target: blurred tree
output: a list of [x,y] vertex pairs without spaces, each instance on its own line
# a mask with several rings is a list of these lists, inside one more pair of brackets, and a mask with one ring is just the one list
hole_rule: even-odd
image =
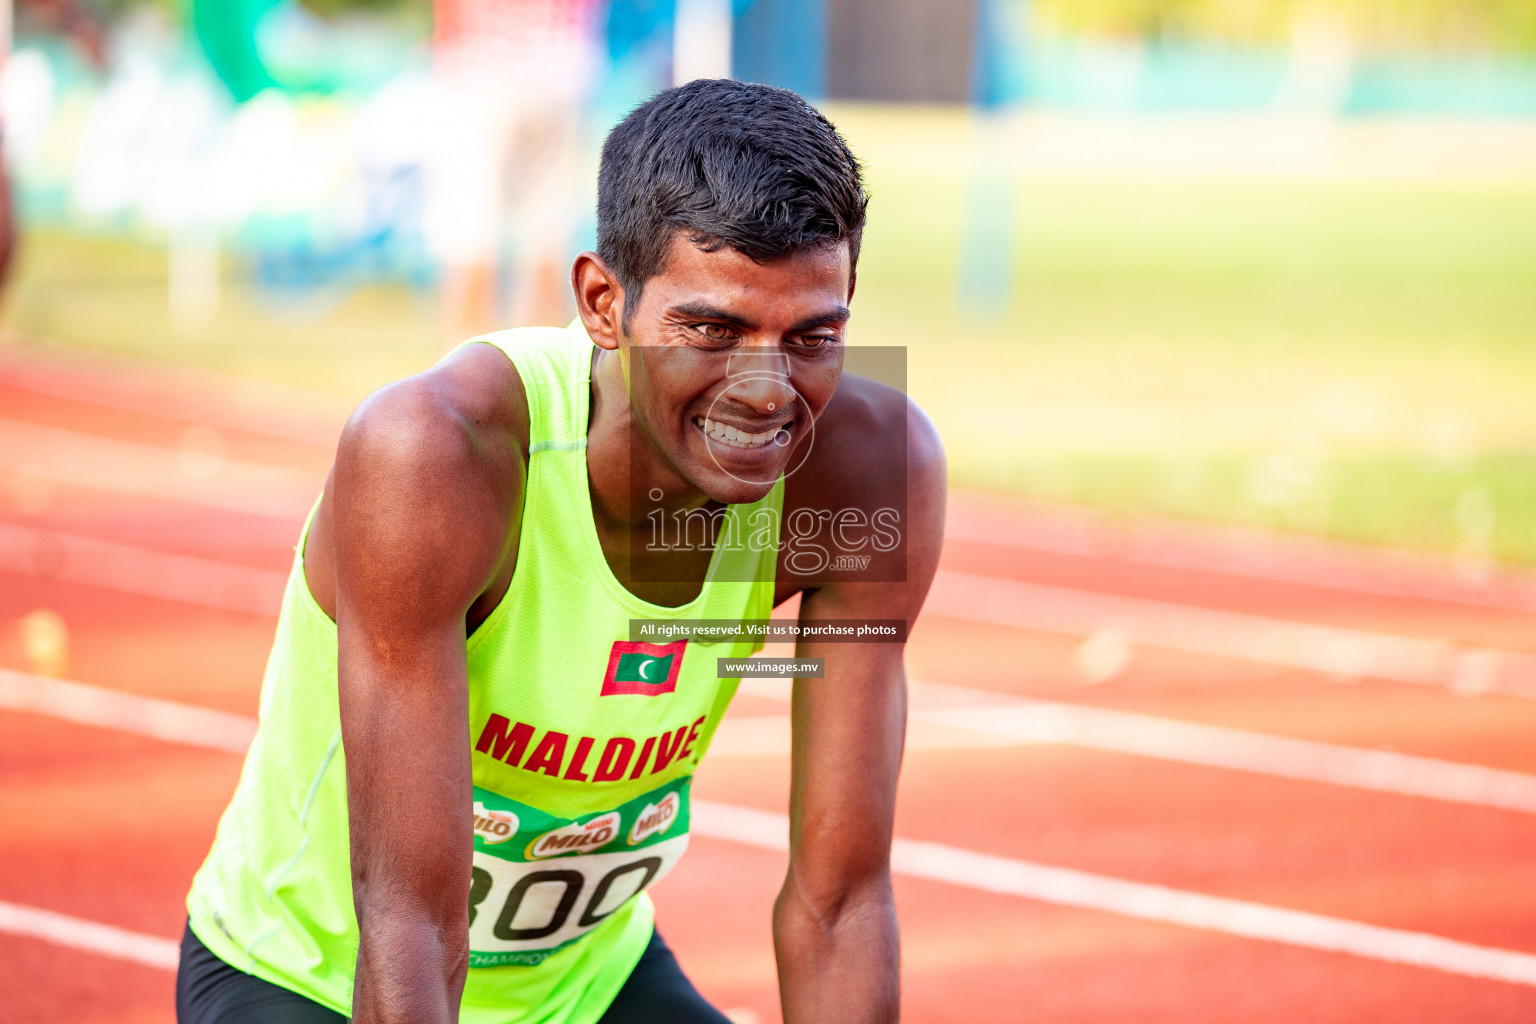
[[[1536,0],[1039,0],[1034,4],[1036,24],[1048,32],[1157,40],[1202,40],[1254,45],[1287,45],[1296,22],[1307,17],[1337,17],[1347,25],[1355,42],[1366,49],[1456,52],[1497,51],[1536,54]],[[318,16],[331,17],[352,12],[404,13],[424,19],[430,14],[432,0],[298,0]],[[109,21],[136,7],[153,6],[175,13],[182,3],[177,0],[77,0],[72,4]],[[671,7],[659,0],[638,0],[630,6]],[[749,5],[749,0],[735,0],[738,10]],[[944,0],[926,0],[939,7]],[[237,6],[244,0],[226,0]]]
[[73,42],[93,65],[101,68],[105,60],[105,48],[101,17],[95,5],[74,0],[16,0],[14,7],[16,29],[23,33],[41,33],[61,36]]
[[1536,53],[1536,3],[1531,0],[1037,0],[1037,24],[1046,32],[1162,40],[1197,39],[1246,44],[1288,44],[1294,25],[1306,18],[1336,18],[1347,27],[1356,44],[1365,49],[1458,52],[1494,51]]
[[[389,13],[430,14],[432,0],[299,0],[300,4],[319,16],[328,17],[355,11]],[[110,22],[138,8],[158,8],[174,16],[181,14],[184,4],[179,0],[75,0],[73,5],[91,12],[104,22]],[[35,2],[47,2],[47,0],[20,0],[18,7]]]
[[355,12],[384,13],[408,13],[414,15],[429,15],[432,8],[432,0],[300,0],[303,6],[322,17],[328,17]]
[[191,0],[188,4],[192,29],[215,71],[237,101],[244,102],[275,83],[260,54],[255,30],[262,17],[283,0]]

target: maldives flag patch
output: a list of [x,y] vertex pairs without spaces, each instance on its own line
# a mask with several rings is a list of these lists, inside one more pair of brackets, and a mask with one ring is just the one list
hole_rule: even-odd
[[615,641],[612,648],[600,695],[656,695],[673,692],[679,675],[687,639],[661,645],[630,641]]

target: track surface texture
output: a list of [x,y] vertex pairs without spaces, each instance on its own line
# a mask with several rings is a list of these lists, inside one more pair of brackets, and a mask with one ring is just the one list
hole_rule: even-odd
[[[942,582],[909,644],[913,718],[900,793],[896,890],[902,924],[904,1017],[911,1022],[1362,1022],[1527,1022],[1536,1016],[1536,700],[1521,691],[1524,658],[1536,652],[1527,579],[1499,570],[1470,582],[1430,559],[1313,544],[1304,557],[1264,558],[1253,546],[1279,542],[1187,527],[1126,528],[1096,542],[1092,514],[963,494],[955,495]],[[10,1024],[146,1024],[172,1021],[172,977],[163,953],[181,932],[184,894],[238,776],[240,735],[254,713],[280,587],[307,500],[318,490],[344,410],[311,401],[220,402],[217,381],[125,377],[85,365],[72,374],[13,355],[0,362],[0,662],[0,910],[0,1019]],[[779,1020],[769,917],[785,864],[781,827],[788,782],[786,700],[773,684],[746,687],[696,782],[700,827],[684,866],[655,890],[661,929],[700,988],[739,1022]],[[151,714],[142,728],[109,727],[120,695],[221,712],[234,740],[187,743]],[[1410,640],[1420,660],[1399,671],[1373,652]],[[981,615],[967,595],[999,585]],[[51,691],[50,678],[86,685]]]

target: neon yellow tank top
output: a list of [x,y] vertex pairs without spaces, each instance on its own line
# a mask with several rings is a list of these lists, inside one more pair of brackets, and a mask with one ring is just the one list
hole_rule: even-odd
[[[654,924],[647,889],[675,865],[688,843],[690,780],[736,690],[737,681],[716,678],[716,658],[750,655],[754,645],[686,641],[657,645],[629,642],[629,619],[767,618],[771,611],[782,481],[757,504],[730,507],[721,535],[766,537],[767,543],[717,546],[701,594],[686,606],[667,608],[636,599],[612,576],[592,521],[585,454],[592,344],[578,325],[568,329],[519,329],[476,338],[504,350],[522,375],[530,410],[530,455],[518,559],[506,597],[467,641],[474,824],[469,970],[460,1019],[468,1024],[589,1024],[599,1018],[639,959]],[[301,542],[289,579],[261,694],[259,727],[236,790],[187,899],[191,926],[210,951],[238,968],[349,1014],[358,935],[351,897],[344,766],[338,713],[336,629],[304,584]]]

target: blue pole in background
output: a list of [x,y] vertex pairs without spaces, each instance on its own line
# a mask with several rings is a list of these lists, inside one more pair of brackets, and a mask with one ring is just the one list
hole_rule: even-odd
[[827,0],[736,0],[732,60],[733,76],[742,80],[755,81],[791,89],[814,101],[826,96],[828,23]]
[[[975,29],[971,70],[970,100],[984,111],[996,110],[1008,101],[1007,63],[1014,40],[1010,37],[1014,24],[1003,7],[1009,0],[975,0]],[[1019,9],[1026,6],[1028,0],[1014,0],[1009,4],[1016,14],[1023,13]]]
[[[1022,27],[1027,0],[1011,0],[1012,12],[1004,10],[1005,0],[975,0],[975,28],[971,73],[971,98],[974,109],[972,157],[956,296],[960,309],[990,320],[1005,316],[1011,304],[1015,248],[1015,207],[1013,174],[1009,158],[1008,59],[1023,40],[1013,38],[1016,26]],[[1017,20],[1010,22],[1007,13],[1013,13]]]

